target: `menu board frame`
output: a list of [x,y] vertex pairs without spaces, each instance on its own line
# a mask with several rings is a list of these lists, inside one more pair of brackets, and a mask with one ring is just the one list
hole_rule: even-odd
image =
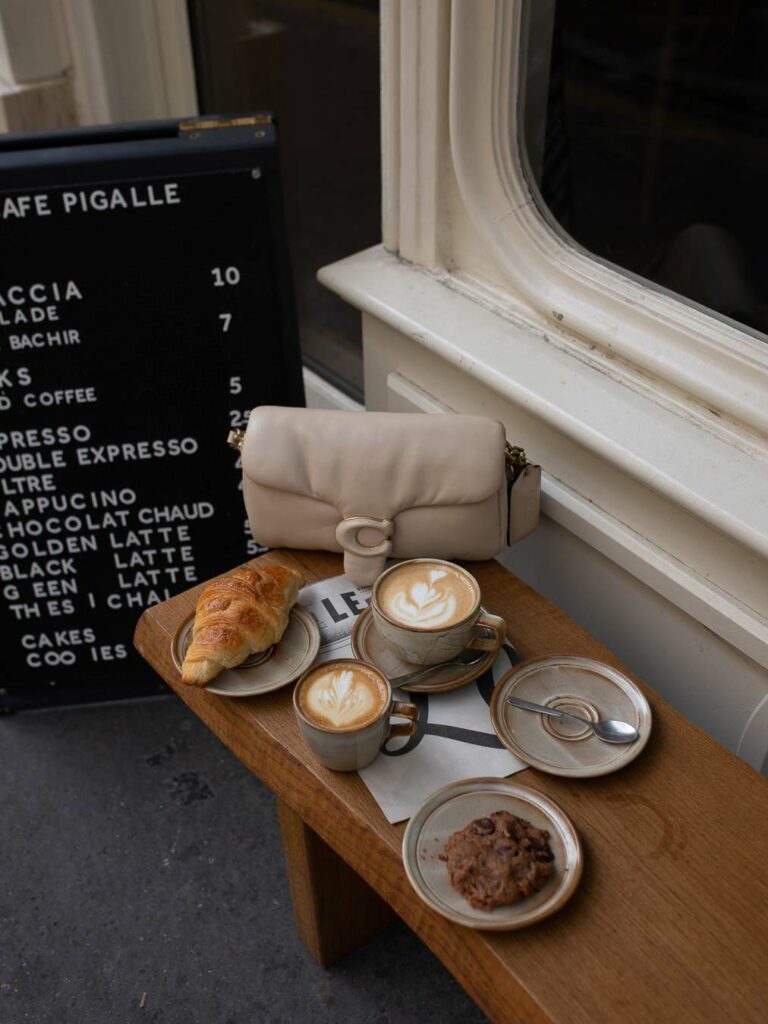
[[[246,174],[258,179],[261,243],[268,237],[270,290],[274,289],[270,345],[279,355],[279,376],[270,394],[259,396],[258,402],[300,406],[304,404],[302,368],[283,208],[276,125],[272,114],[263,113],[229,117],[212,117],[64,130],[26,135],[0,136],[0,203],[12,196],[11,213],[16,218],[41,212],[33,207],[66,194],[68,203],[90,203],[95,182],[126,204],[152,202],[138,184],[157,183],[153,197],[174,197],[174,192],[162,192],[169,181],[197,181],[198,207],[201,188],[226,189]],[[97,686],[92,676],[81,685],[71,672],[65,683],[40,685],[39,673],[29,672],[29,683],[17,672],[3,672],[0,681],[0,714],[27,708],[138,697],[164,692],[165,687],[131,651],[130,678],[105,661]],[[221,420],[221,462],[229,467],[235,500],[243,501],[237,486],[234,461],[224,443],[229,427],[245,425]],[[3,224],[0,218],[0,273],[4,262],[6,279],[13,264],[13,252],[3,245]],[[173,593],[202,580],[176,573]],[[67,629],[72,637],[80,624],[77,615],[50,626]],[[253,541],[241,539],[242,557],[233,558],[234,565],[256,552]],[[222,274],[227,269],[225,260],[213,285],[223,282]],[[44,620],[28,634],[42,636]],[[126,557],[115,556],[115,565],[127,564]],[[108,259],[108,253],[94,253],[93,259]],[[243,509],[238,536],[242,537],[245,514]],[[3,514],[0,506],[0,538],[2,542]],[[6,420],[0,431],[8,431],[13,425]],[[240,405],[252,398],[244,392]],[[230,566],[216,566],[214,571],[223,571]],[[200,244],[205,245],[205,234],[201,232]],[[91,647],[97,660],[99,648]],[[254,339],[258,324],[252,323]],[[123,639],[130,646],[130,634]],[[241,210],[247,221],[248,209]]]

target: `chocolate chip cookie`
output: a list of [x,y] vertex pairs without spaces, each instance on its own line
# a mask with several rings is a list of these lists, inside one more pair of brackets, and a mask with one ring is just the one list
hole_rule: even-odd
[[473,908],[484,910],[515,903],[541,889],[554,872],[554,856],[548,841],[549,833],[532,825],[529,821],[505,811],[497,811],[486,817],[476,819],[449,837],[444,850],[438,857],[446,862],[451,883]]

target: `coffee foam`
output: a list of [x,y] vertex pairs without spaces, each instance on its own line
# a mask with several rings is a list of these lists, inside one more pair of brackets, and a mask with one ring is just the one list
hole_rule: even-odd
[[376,674],[367,672],[359,664],[352,662],[341,662],[326,667],[321,666],[302,685],[299,700],[302,710],[309,719],[323,726],[341,730],[361,727],[375,720],[384,708],[388,698],[388,691]]
[[477,592],[463,573],[435,563],[416,563],[393,570],[380,586],[377,593],[377,602],[384,613],[404,626],[422,629],[437,629],[447,627],[466,618],[476,602]]

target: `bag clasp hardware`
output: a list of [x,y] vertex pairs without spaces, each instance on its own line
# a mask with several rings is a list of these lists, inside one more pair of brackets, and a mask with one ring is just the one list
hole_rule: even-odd
[[529,465],[525,450],[521,447],[512,445],[508,442],[505,443],[505,460],[508,473],[512,481],[516,480],[526,466]]
[[[385,557],[390,554],[392,547],[391,537],[394,527],[392,520],[375,518],[370,516],[350,516],[343,519],[338,525],[335,532],[336,540],[345,552],[363,557]],[[373,545],[365,545],[358,536],[363,529],[375,530],[381,535],[381,539]]]
[[233,429],[228,432],[227,441],[228,445],[239,452],[241,453],[245,439],[245,431],[241,429]]
[[[344,552],[344,572],[359,585],[371,586],[384,568],[386,557],[391,553],[392,547],[391,537],[394,530],[394,524],[392,520],[368,516],[349,516],[343,518],[336,528],[335,535],[337,542]],[[363,542],[373,538],[374,543],[368,545]],[[369,531],[374,537],[366,536],[364,531]]]

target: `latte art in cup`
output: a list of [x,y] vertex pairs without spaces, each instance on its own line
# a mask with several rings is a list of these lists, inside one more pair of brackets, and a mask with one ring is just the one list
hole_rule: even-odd
[[425,630],[445,628],[463,621],[473,610],[478,600],[478,593],[471,579],[459,569],[440,563],[414,562],[403,565],[402,569],[395,567],[382,582],[377,594],[377,601],[384,614],[406,627]]
[[375,672],[369,672],[357,662],[342,662],[335,662],[327,667],[320,666],[303,680],[299,697],[299,706],[309,720],[325,728],[342,730],[359,728],[373,721],[379,716],[389,700],[389,693]]
[[[415,705],[394,700],[388,678],[374,667],[359,660],[350,658],[331,661],[308,670],[298,681],[294,690],[293,701],[298,726],[303,738],[321,764],[335,771],[353,771],[364,767],[376,758],[388,739],[394,736],[409,736],[414,735],[419,708]],[[397,724],[391,720],[393,716],[406,720]]]

